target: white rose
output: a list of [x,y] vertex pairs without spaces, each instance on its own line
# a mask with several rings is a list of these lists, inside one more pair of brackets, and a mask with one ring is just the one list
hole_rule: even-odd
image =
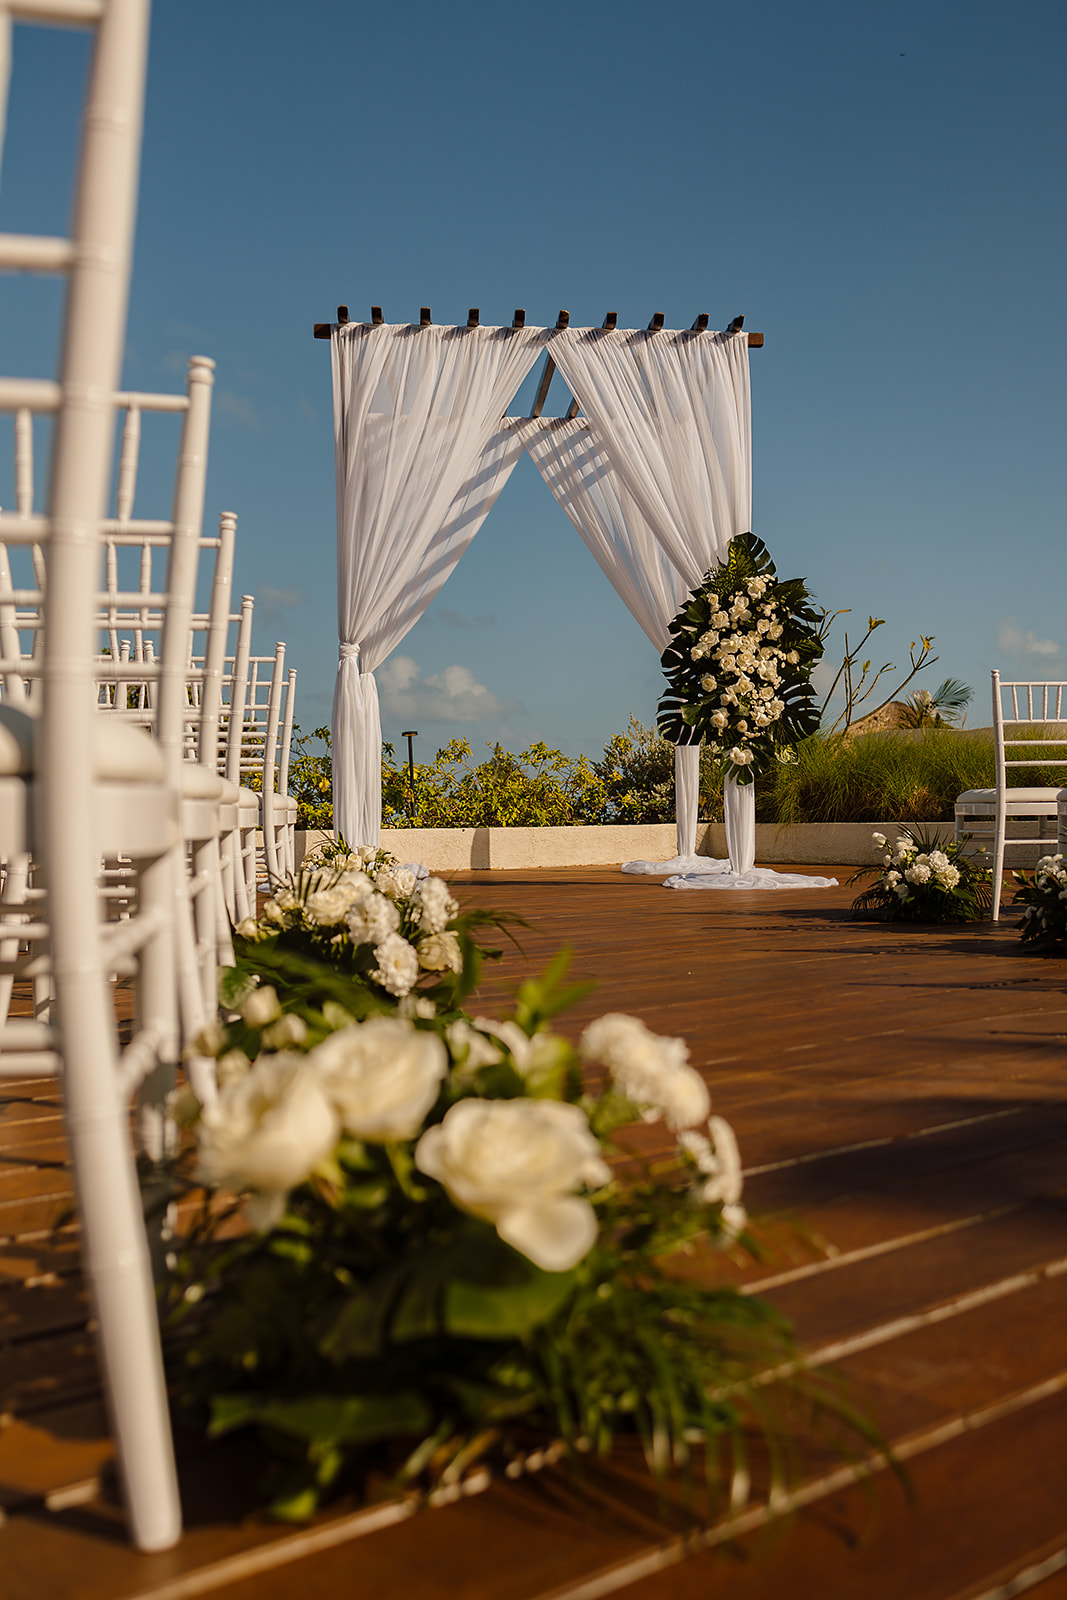
[[420,941],[417,947],[418,966],[430,971],[450,970],[455,973],[462,972],[463,958],[457,935],[453,931],[446,931],[429,934]]
[[703,1078],[687,1064],[688,1049],[683,1039],[656,1036],[638,1019],[614,1012],[595,1020],[583,1033],[579,1047],[584,1058],[602,1061],[623,1094],[641,1108],[645,1120],[655,1120],[662,1115],[675,1130],[690,1127],[708,1118],[711,1101]]
[[419,909],[420,925],[427,933],[439,933],[444,931],[448,922],[458,913],[458,902],[452,897],[443,879],[429,876],[419,887],[416,897],[416,905]]
[[393,994],[400,996],[407,994],[416,982],[419,972],[419,961],[414,947],[398,933],[391,933],[373,949],[377,965],[371,974],[372,978]]
[[351,941],[354,945],[367,944],[380,944],[390,933],[395,933],[399,926],[400,915],[395,905],[385,896],[379,893],[372,893],[363,899],[350,910],[345,920]]
[[729,720],[728,714],[720,709],[712,713],[710,720],[713,726],[718,729],[725,728]]
[[717,686],[717,680],[710,674],[706,674],[701,677],[700,682],[702,688],[707,692],[713,691]]
[[399,1017],[377,1017],[338,1030],[313,1049],[305,1059],[338,1112],[345,1129],[354,1136],[377,1144],[414,1138],[436,1100],[448,1067],[448,1053],[435,1033],[419,1030]]
[[597,1237],[597,1218],[590,1203],[573,1192],[584,1184],[599,1186],[611,1178],[582,1109],[558,1101],[520,1099],[501,1101],[466,1099],[451,1107],[441,1124],[427,1130],[417,1144],[414,1159],[418,1169],[441,1183],[457,1207],[493,1223],[502,1239],[547,1272],[568,1271],[589,1252]]
[[253,918],[242,918],[236,925],[235,932],[239,937],[249,940],[257,939],[260,931],[258,922]]
[[353,901],[353,896],[340,883],[332,887],[320,889],[309,894],[304,905],[304,912],[309,922],[321,926],[330,926],[342,922]]
[[338,1116],[313,1072],[307,1070],[305,1057],[280,1054],[261,1058],[249,1071],[222,1084],[217,1102],[203,1109],[199,1126],[199,1177],[209,1185],[259,1192],[259,1203],[248,1210],[257,1227],[269,1227],[283,1212],[287,1191],[304,1181],[336,1145],[340,1130]]
[[885,835],[879,832],[873,832],[872,837],[874,845],[879,849],[884,850],[887,845],[887,840]]
[[241,1016],[246,1025],[252,1028],[263,1028],[280,1016],[281,1009],[276,990],[271,986],[265,985],[256,988],[244,1001],[241,1007]]
[[374,876],[374,881],[378,891],[393,900],[409,897],[414,889],[418,880],[416,875],[411,869],[399,867],[391,868],[386,867],[379,870]]

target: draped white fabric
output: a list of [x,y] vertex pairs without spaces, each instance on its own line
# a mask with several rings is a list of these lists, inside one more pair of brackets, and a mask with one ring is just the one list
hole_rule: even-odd
[[689,590],[722,558],[732,537],[751,528],[751,407],[747,335],[698,332],[569,329],[553,332],[549,351],[580,404],[598,447]]
[[[669,641],[669,625],[688,593],[724,555],[731,538],[751,527],[751,420],[747,337],[740,335],[567,329],[553,334],[550,353],[583,408],[587,433],[579,419],[526,434],[527,446],[550,487],[616,589],[660,653]],[[675,759],[678,856],[670,862],[626,862],[624,871],[653,874],[716,871],[720,864],[695,854],[699,780],[699,749],[679,745]]]
[[501,420],[546,339],[544,329],[345,325],[335,329],[331,340],[337,489],[339,667],[333,698],[334,825],[350,843],[376,844],[380,836],[380,719],[374,671],[426,610],[480,527],[521,454],[521,445]]
[[729,775],[724,782],[724,819],[728,853],[733,872],[741,876],[750,872],[755,862],[755,782],[741,786]]
[[[626,487],[612,471],[584,419],[521,418],[511,422],[548,487],[604,573],[660,655],[669,640],[669,626],[684,601],[689,588],[652,532]],[[676,747],[676,781],[677,859],[668,863],[627,863],[623,870],[666,872],[698,871],[704,858],[695,856],[699,787],[699,747]]]

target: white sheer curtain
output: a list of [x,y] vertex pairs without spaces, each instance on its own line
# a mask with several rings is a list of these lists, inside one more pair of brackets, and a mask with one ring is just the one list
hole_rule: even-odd
[[[616,498],[624,518],[639,519],[644,533],[654,538],[681,587],[668,624],[691,588],[724,556],[731,537],[751,529],[751,406],[747,335],[703,332],[570,329],[553,333],[549,350],[581,406],[595,447],[617,489]],[[678,746],[675,756],[679,856],[693,856],[695,841],[699,754],[695,747]],[[750,785],[733,797],[727,829],[734,872],[748,870],[740,866],[743,837],[754,839],[754,788]],[[654,871],[664,863],[629,864]],[[665,627],[659,649],[668,641]]]
[[[612,472],[585,419],[513,419],[510,426],[521,439],[547,485],[605,575],[660,655],[669,641],[669,626],[690,588],[651,531],[624,483]],[[678,859],[671,863],[627,863],[628,867],[681,871],[699,866],[695,856],[699,787],[699,746],[677,746],[675,764]]]
[[349,324],[335,329],[331,340],[337,493],[339,661],[333,708],[334,825],[351,844],[376,844],[381,834],[381,727],[374,671],[420,617],[452,571],[487,515],[520,455],[521,444],[503,424],[504,413],[544,344],[546,330]]
[[723,555],[731,538],[751,528],[751,409],[747,336],[740,334],[567,329],[551,334],[550,353],[578,401],[599,448],[689,590]]

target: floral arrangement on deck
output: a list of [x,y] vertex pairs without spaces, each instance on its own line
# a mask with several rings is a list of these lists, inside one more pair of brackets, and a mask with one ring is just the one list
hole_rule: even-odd
[[1032,877],[1023,872],[1014,872],[1013,877],[1017,886],[1012,906],[1023,906],[1021,941],[1039,952],[1067,954],[1067,869],[1063,855],[1058,854],[1040,858]]
[[675,744],[707,742],[737,783],[745,785],[780,761],[793,760],[796,743],[817,731],[820,716],[812,697],[810,675],[823,654],[824,619],[811,607],[806,586],[802,579],[781,580],[762,540],[747,532],[731,540],[726,558],[692,592],[671,626],[671,640],[660,660],[670,688],[660,701],[657,721],[660,733]]
[[[959,841],[942,839],[938,833],[923,828],[900,833],[891,849],[886,836],[876,831],[871,837],[875,850],[882,853],[883,867],[874,883],[852,903],[853,916],[877,920],[937,923],[971,922],[982,920],[989,915],[992,899],[991,871],[987,862],[966,853],[967,835]],[[858,882],[876,868],[862,868],[849,882]]]
[[234,942],[238,971],[261,979],[280,961],[292,978],[294,957],[323,962],[354,977],[368,994],[392,1001],[408,999],[414,1008],[452,1004],[463,987],[470,987],[477,963],[482,956],[500,953],[477,945],[474,935],[481,926],[501,924],[502,919],[477,911],[462,915],[444,880],[431,875],[420,879],[414,869],[402,866],[388,852],[365,846],[355,850],[334,844],[308,861],[296,876],[275,886],[258,919],[244,919],[236,925]]
[[[187,1418],[216,1436],[257,1429],[271,1464],[263,1489],[277,1515],[299,1519],[345,1487],[365,1495],[426,1492],[437,1504],[485,1481],[487,1464],[513,1474],[536,1452],[607,1452],[619,1433],[638,1433],[654,1471],[702,1482],[707,1515],[747,1483],[747,1434],[763,1432],[779,1462],[791,1404],[803,1400],[805,1426],[824,1413],[871,1438],[826,1377],[803,1373],[787,1321],[758,1298],[706,1278],[716,1249],[756,1250],[746,1223],[738,1145],[680,1039],[656,1037],[639,1019],[615,1013],[594,1020],[574,1045],[551,1024],[586,986],[564,986],[566,955],[519,988],[511,1014],[496,1020],[461,1009],[476,979],[478,951],[452,901],[428,884],[408,885],[388,862],[342,858],[274,892],[274,907],[240,938],[239,964],[223,974],[224,1021],[204,1031],[196,1048],[217,1060],[218,1098],[201,1105],[187,1088],[172,1097],[172,1114],[189,1132],[176,1175],[202,1196],[192,1228],[172,1246],[165,1318],[173,1384]],[[413,946],[451,930],[468,951],[460,969],[431,967],[401,994],[364,932],[369,898],[360,884],[342,919],[336,914],[359,872],[399,911],[395,933]],[[660,1155],[640,1159],[625,1130],[658,1123]],[[705,1284],[693,1281],[693,1263],[703,1260]]]

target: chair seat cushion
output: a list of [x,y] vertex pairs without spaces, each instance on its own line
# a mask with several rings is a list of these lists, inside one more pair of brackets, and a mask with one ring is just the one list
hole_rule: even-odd
[[[159,784],[165,781],[165,766],[159,746],[142,730],[109,714],[93,714],[94,779],[101,782],[129,782]],[[0,776],[32,777],[36,770],[36,743],[39,726],[38,718],[14,706],[0,703]]]
[[183,799],[223,801],[226,781],[210,768],[197,763],[183,762],[181,770],[181,790]]
[[[1055,812],[1059,800],[1067,801],[1067,788],[1055,788],[1012,786],[1006,790],[1006,805],[1009,812],[1025,807],[1032,810],[1043,808]],[[996,788],[967,790],[956,798],[955,805],[957,809],[995,807],[997,794]]]

